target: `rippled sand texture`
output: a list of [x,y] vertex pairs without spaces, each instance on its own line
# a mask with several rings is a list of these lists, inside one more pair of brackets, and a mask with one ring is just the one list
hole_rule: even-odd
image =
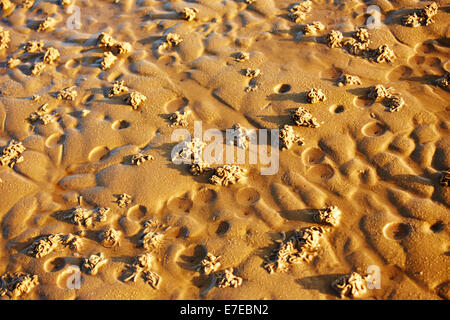
[[[9,47],[1,49],[0,112],[0,151],[13,139],[26,147],[11,163],[0,166],[0,275],[16,272],[39,276],[33,287],[18,298],[30,299],[340,299],[330,284],[338,278],[353,271],[365,274],[369,265],[380,266],[381,288],[366,291],[365,299],[448,299],[450,295],[450,188],[439,181],[450,166],[450,93],[434,82],[449,71],[450,1],[437,1],[439,9],[431,24],[414,28],[402,25],[402,17],[430,2],[376,0],[369,3],[380,7],[381,28],[369,30],[372,50],[386,43],[396,54],[392,63],[378,62],[349,53],[344,47],[328,48],[326,34],[335,29],[348,38],[368,20],[366,1],[312,1],[312,8],[303,21],[295,22],[288,16],[291,0],[257,0],[251,4],[239,0],[155,1],[73,1],[80,9],[81,29],[69,29],[66,24],[72,15],[58,1],[36,1],[32,7],[18,5],[33,1],[12,0],[11,8],[3,1],[1,26],[10,33]],[[260,176],[260,165],[244,164],[247,174],[235,184],[224,186],[211,184],[207,175],[192,176],[187,165],[176,165],[171,162],[172,132],[184,124],[192,134],[194,120],[202,120],[204,128],[228,129],[237,123],[248,129],[277,129],[290,124],[298,138],[290,149],[280,151],[280,169],[276,175]],[[327,228],[311,261],[290,264],[287,271],[269,273],[265,267],[267,257],[296,230],[323,225],[314,218],[318,209],[336,205],[342,213],[339,225]],[[391,113],[383,102],[368,98],[371,87],[379,84],[393,89],[404,101],[404,107]],[[302,106],[317,119],[318,127],[296,126],[290,112]],[[51,46],[59,51],[60,57],[43,65],[40,75],[32,75],[33,68]],[[99,46],[97,40],[102,31],[130,47]],[[307,94],[313,87],[321,90],[327,98],[312,105]],[[304,36],[304,25],[319,20],[325,29]],[[358,76],[361,84],[337,85],[342,74]],[[69,289],[75,267],[81,271],[80,289]],[[36,54],[23,51],[27,41],[43,41]],[[46,30],[36,31],[47,17],[53,17],[55,25]],[[192,21],[179,14],[184,8],[195,8]],[[117,82],[117,95],[109,93],[115,81],[122,81],[128,92],[122,90]],[[29,247],[40,239],[43,247]],[[109,68],[106,59],[115,59]],[[58,237],[41,239],[51,234]]]

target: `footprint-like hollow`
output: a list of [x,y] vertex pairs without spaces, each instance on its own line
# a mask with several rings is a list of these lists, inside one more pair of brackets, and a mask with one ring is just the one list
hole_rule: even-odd
[[334,106],[330,107],[330,111],[331,113],[340,114],[344,112],[345,110],[344,106],[340,105],[332,105]]
[[353,104],[357,107],[361,109],[366,108],[370,108],[373,104],[374,103],[373,99],[371,99],[365,96],[356,96],[358,97],[354,97]]
[[416,55],[409,58],[408,62],[409,64],[420,65],[424,63],[425,62],[425,58],[424,56],[420,56]]
[[219,225],[216,231],[216,234],[219,235],[225,235],[230,229],[230,223],[226,221],[222,221]]
[[333,67],[324,71],[320,72],[320,76],[325,78],[336,79],[341,75],[342,75],[343,71],[341,68],[337,68],[333,66]]
[[106,158],[110,151],[106,146],[100,146],[92,149],[88,157],[89,161],[94,162],[101,160],[105,158]]
[[415,51],[420,54],[428,54],[437,51],[435,47],[432,43],[425,43],[427,42],[420,44],[415,47]]
[[82,102],[87,105],[88,105],[95,99],[95,95],[91,94],[88,94],[83,97]]
[[277,93],[286,93],[290,91],[291,89],[291,85],[287,84],[279,84],[274,87],[274,92]]
[[144,218],[148,211],[146,207],[142,205],[135,205],[129,209],[126,216],[133,220],[138,221],[142,220]]
[[53,148],[63,144],[65,140],[66,136],[63,134],[57,133],[53,133],[47,138],[45,142],[45,146],[49,148]]
[[411,227],[409,224],[403,223],[394,222],[386,225],[383,230],[383,233],[385,237],[391,240],[395,240],[397,241],[402,240],[409,236],[411,232]]
[[52,258],[46,261],[44,267],[45,271],[50,272],[56,272],[62,270],[66,266],[66,262],[64,258],[65,257],[59,257],[55,258]]
[[411,77],[414,71],[413,70],[413,69],[405,65],[403,65],[396,68],[390,72],[389,73],[387,77],[390,81],[395,81]]
[[203,189],[199,190],[195,197],[195,201],[197,202],[208,203],[214,202],[217,198],[217,192],[214,190],[207,188],[201,188]]
[[439,221],[430,226],[430,228],[434,233],[438,233],[444,230],[445,226],[445,224],[441,221]]
[[174,113],[174,112],[186,107],[189,103],[189,101],[187,98],[181,97],[179,98],[178,98],[169,102],[165,107],[165,112],[168,113]]
[[171,55],[164,55],[159,58],[158,61],[162,63],[166,66],[173,66],[177,61],[175,57]]
[[108,148],[103,146],[104,147],[97,147],[93,148],[89,154],[88,158],[90,162],[91,161],[94,162],[105,159],[108,155],[109,154],[109,150]]
[[197,245],[193,244],[186,248],[178,255],[179,259],[179,263],[184,265],[187,267],[192,267],[198,265],[201,261],[207,255],[208,251],[206,247],[202,245]]
[[120,130],[128,128],[130,126],[130,122],[129,122],[125,120],[115,120],[112,125],[112,129],[116,130]]
[[368,123],[367,124],[363,126],[362,131],[363,134],[369,137],[381,136],[382,135],[386,132],[387,128],[386,127],[383,123],[376,121]]
[[69,59],[64,65],[65,69],[72,69],[76,68],[81,65],[81,62],[79,60],[75,59]]
[[312,181],[319,182],[325,182],[332,178],[334,175],[335,171],[330,164],[323,163],[314,166],[308,170],[308,176]]
[[236,195],[236,198],[239,204],[243,205],[248,206],[252,205],[259,201],[260,197],[260,194],[255,188],[251,187],[244,187],[239,190]]
[[313,148],[309,148],[303,152],[302,156],[303,162],[304,164],[309,166],[319,164],[323,162],[325,158],[325,154],[324,153],[321,149],[312,147]]
[[167,204],[168,209],[175,213],[187,213],[190,211],[193,206],[193,201],[189,199],[180,197],[176,197],[169,200],[168,205]]
[[442,72],[443,70],[442,66],[442,62],[440,58],[436,57],[430,57],[426,59],[426,65],[430,67],[431,68],[436,68],[437,70]]

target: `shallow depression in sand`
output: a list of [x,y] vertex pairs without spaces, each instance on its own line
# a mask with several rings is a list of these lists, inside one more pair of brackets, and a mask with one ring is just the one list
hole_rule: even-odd
[[345,110],[344,106],[340,105],[334,105],[329,109],[331,113],[340,114],[344,112]]
[[343,70],[341,68],[337,68],[333,66],[333,67],[320,72],[320,76],[326,78],[336,79],[337,78],[343,73]]
[[216,231],[216,234],[219,235],[224,235],[229,231],[230,227],[230,223],[226,221],[224,221],[220,223]]
[[414,72],[413,69],[407,66],[403,65],[404,66],[400,66],[389,72],[388,77],[387,75],[388,80],[392,81],[396,81],[402,79],[406,79],[412,76],[413,72]]
[[436,52],[436,50],[435,46],[431,43],[423,43],[416,45],[417,46],[413,49],[418,53],[423,54],[433,53],[431,52]]
[[187,106],[189,102],[188,99],[184,98],[179,98],[170,102],[166,105],[165,110],[168,113],[173,113]]
[[260,194],[259,193],[255,188],[251,187],[246,187],[239,190],[236,195],[236,198],[239,204],[244,205],[252,205],[256,203],[260,198]]
[[373,102],[373,100],[368,98],[364,96],[359,96],[361,97],[355,97],[353,101],[353,103],[356,107],[361,108],[368,108],[372,106]]
[[430,57],[428,58],[427,58],[425,63],[428,67],[433,68],[434,68],[436,72],[443,72],[442,67],[442,63],[441,59],[440,59],[436,57]]
[[308,148],[308,149],[304,151],[302,155],[303,163],[310,166],[311,165],[319,164],[323,162],[325,158],[325,155],[321,149],[317,148]]
[[88,94],[83,97],[82,102],[87,105],[88,105],[95,99],[95,95],[91,94]]
[[439,221],[430,226],[430,228],[434,233],[438,233],[444,230],[445,226],[445,224],[441,221]]
[[424,63],[425,61],[425,57],[416,55],[413,56],[408,59],[408,63],[411,64],[420,65]]
[[108,155],[110,150],[107,147],[103,146],[101,147],[96,147],[91,150],[88,157],[89,161],[91,161],[95,162],[103,159]]
[[169,55],[164,55],[166,56],[161,56],[158,60],[158,61],[166,66],[172,66],[176,63],[177,59],[173,56]]
[[197,245],[193,244],[185,248],[179,255],[179,262],[185,264],[187,264],[191,266],[198,265],[203,258],[207,255],[208,251],[206,247],[202,245]]
[[135,205],[128,210],[127,215],[129,218],[134,220],[139,221],[143,219],[147,213],[147,211],[148,211],[146,207],[142,205]]
[[130,125],[130,123],[128,121],[124,120],[117,120],[113,122],[112,127],[115,130],[120,130],[128,128]]
[[389,223],[384,227],[383,232],[384,236],[387,238],[391,240],[400,240],[404,239],[409,236],[411,232],[411,228],[409,224],[403,223]]
[[312,180],[313,181],[318,182],[327,181],[333,177],[334,175],[335,170],[328,164],[318,164],[308,170],[308,178]]
[[380,122],[371,122],[363,126],[362,131],[363,134],[370,137],[379,136],[383,135],[386,131],[386,126]]
[[275,94],[276,93],[286,93],[290,91],[291,89],[291,85],[287,84],[280,84],[274,87]]
[[58,133],[54,133],[47,138],[45,142],[46,147],[51,148],[53,148],[64,143],[65,139],[65,135]]
[[70,59],[64,64],[66,65],[64,65],[66,69],[72,69],[77,67],[80,66],[80,61],[75,59]]
[[50,272],[56,272],[61,270],[65,267],[66,263],[64,258],[62,257],[58,257],[56,258],[52,258],[46,261],[44,265],[44,267],[45,271]]
[[188,213],[192,207],[193,205],[193,201],[189,199],[180,197],[177,197],[170,199],[167,206],[169,210],[173,211],[175,213]]
[[217,198],[217,192],[214,190],[207,188],[202,188],[196,195],[194,200],[197,202],[197,201],[205,203],[209,203],[215,201]]

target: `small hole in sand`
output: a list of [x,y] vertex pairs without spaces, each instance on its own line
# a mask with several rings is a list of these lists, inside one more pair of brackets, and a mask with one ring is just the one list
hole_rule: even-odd
[[327,181],[333,177],[334,175],[334,169],[328,164],[319,164],[309,169],[308,174],[311,178],[314,181],[319,182],[323,181]]
[[216,232],[217,235],[222,235],[226,234],[229,230],[230,229],[230,225],[229,222],[224,221],[219,224],[219,225]]
[[56,272],[62,270],[66,264],[65,259],[62,257],[58,257],[47,262],[45,267],[46,271],[51,272]]
[[260,198],[260,194],[259,193],[255,188],[250,187],[246,187],[241,189],[237,192],[236,198],[239,204],[243,205],[247,205],[247,206],[255,204]]
[[372,106],[373,102],[373,100],[368,98],[364,96],[360,96],[362,97],[355,97],[353,102],[356,107],[361,108],[368,108]]
[[65,135],[62,135],[58,133],[53,133],[55,134],[50,135],[45,142],[46,147],[51,148],[55,147],[64,143],[65,139]]
[[168,113],[173,113],[187,106],[189,102],[189,100],[183,97],[181,98],[180,98],[173,100],[166,105],[165,110]]
[[426,53],[424,54],[435,52],[436,50],[433,44],[429,43],[422,43],[417,49],[418,52],[421,53]]
[[134,206],[128,210],[127,215],[130,219],[137,221],[139,221],[144,218],[147,212],[147,208],[145,206],[141,205],[138,205]]
[[408,62],[411,64],[414,64],[419,65],[423,64],[425,61],[425,57],[421,56],[417,56],[417,55],[409,59],[412,60]]
[[172,211],[175,213],[188,213],[191,209],[193,205],[193,201],[186,198],[176,197],[170,200],[169,201],[167,207]]
[[324,161],[325,157],[325,154],[318,148],[310,148],[306,150],[305,150],[302,155],[304,164],[307,165],[313,165],[318,164]]
[[444,230],[445,226],[445,224],[441,221],[439,221],[435,223],[429,228],[435,233],[438,233]]
[[396,68],[392,71],[389,73],[388,78],[389,80],[394,81],[399,80],[410,77],[413,73],[413,69],[412,69],[409,67],[404,65]]
[[97,147],[93,148],[88,157],[89,161],[93,161],[93,162],[101,160],[106,158],[109,154],[109,150],[108,148],[103,146],[104,147]]
[[180,229],[177,237],[180,238],[188,238],[190,234],[189,228],[185,226],[182,226]]
[[427,58],[426,63],[429,67],[433,67],[439,69],[441,68],[442,63],[440,59],[436,57],[429,57],[431,58]]
[[118,120],[114,122],[113,121],[112,128],[115,130],[119,130],[127,128],[131,125],[130,124],[128,121],[122,120]]
[[184,250],[179,256],[181,258],[181,262],[187,263],[190,265],[195,265],[200,264],[201,260],[205,258],[208,252],[207,248],[202,245],[192,245]]
[[69,59],[71,60],[68,60],[65,64],[66,69],[69,69],[78,67],[80,64],[80,62],[79,61],[74,59]]
[[338,78],[343,72],[343,70],[339,68],[333,67],[331,68],[320,72],[320,76],[326,78],[335,79],[333,78]]
[[90,94],[86,95],[83,99],[83,102],[86,104],[90,104],[95,98],[96,97],[92,94]]
[[344,106],[340,105],[336,106],[334,106],[331,108],[331,112],[334,113],[338,114],[343,113],[345,109]]
[[195,201],[198,201],[206,203],[212,202],[216,200],[217,199],[217,195],[216,191],[206,188],[204,188],[200,190],[195,197]]
[[274,89],[275,92],[278,93],[286,93],[290,91],[291,90],[291,86],[288,84],[279,84],[281,85],[277,85]]
[[172,66],[176,62],[176,58],[175,57],[166,55],[167,56],[163,56],[157,60],[162,63],[166,66]]
[[386,131],[386,126],[380,122],[373,122],[366,124],[362,129],[362,133],[365,135],[370,137],[379,136],[383,135]]
[[386,238],[393,240],[401,240],[405,238],[410,235],[411,231],[411,226],[405,223],[391,223],[387,225],[386,225],[383,231],[384,234]]
[[187,81],[185,80],[190,80],[192,78],[190,73],[187,71],[183,72],[183,73],[179,75],[179,81],[182,82]]

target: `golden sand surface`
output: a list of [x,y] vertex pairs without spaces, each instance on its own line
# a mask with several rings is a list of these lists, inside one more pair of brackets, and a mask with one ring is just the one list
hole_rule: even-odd
[[[93,0],[0,0],[0,299],[450,299],[450,92],[450,1],[382,0],[254,0]],[[231,150],[248,150],[247,130],[280,129],[279,168],[271,175],[260,174],[267,162],[176,164],[171,151],[180,143],[171,136],[181,128],[193,134],[196,123],[200,123],[203,131],[234,129],[240,134]],[[208,148],[202,141],[192,140],[175,156],[190,159],[184,152]],[[273,143],[258,143],[275,153]]]

